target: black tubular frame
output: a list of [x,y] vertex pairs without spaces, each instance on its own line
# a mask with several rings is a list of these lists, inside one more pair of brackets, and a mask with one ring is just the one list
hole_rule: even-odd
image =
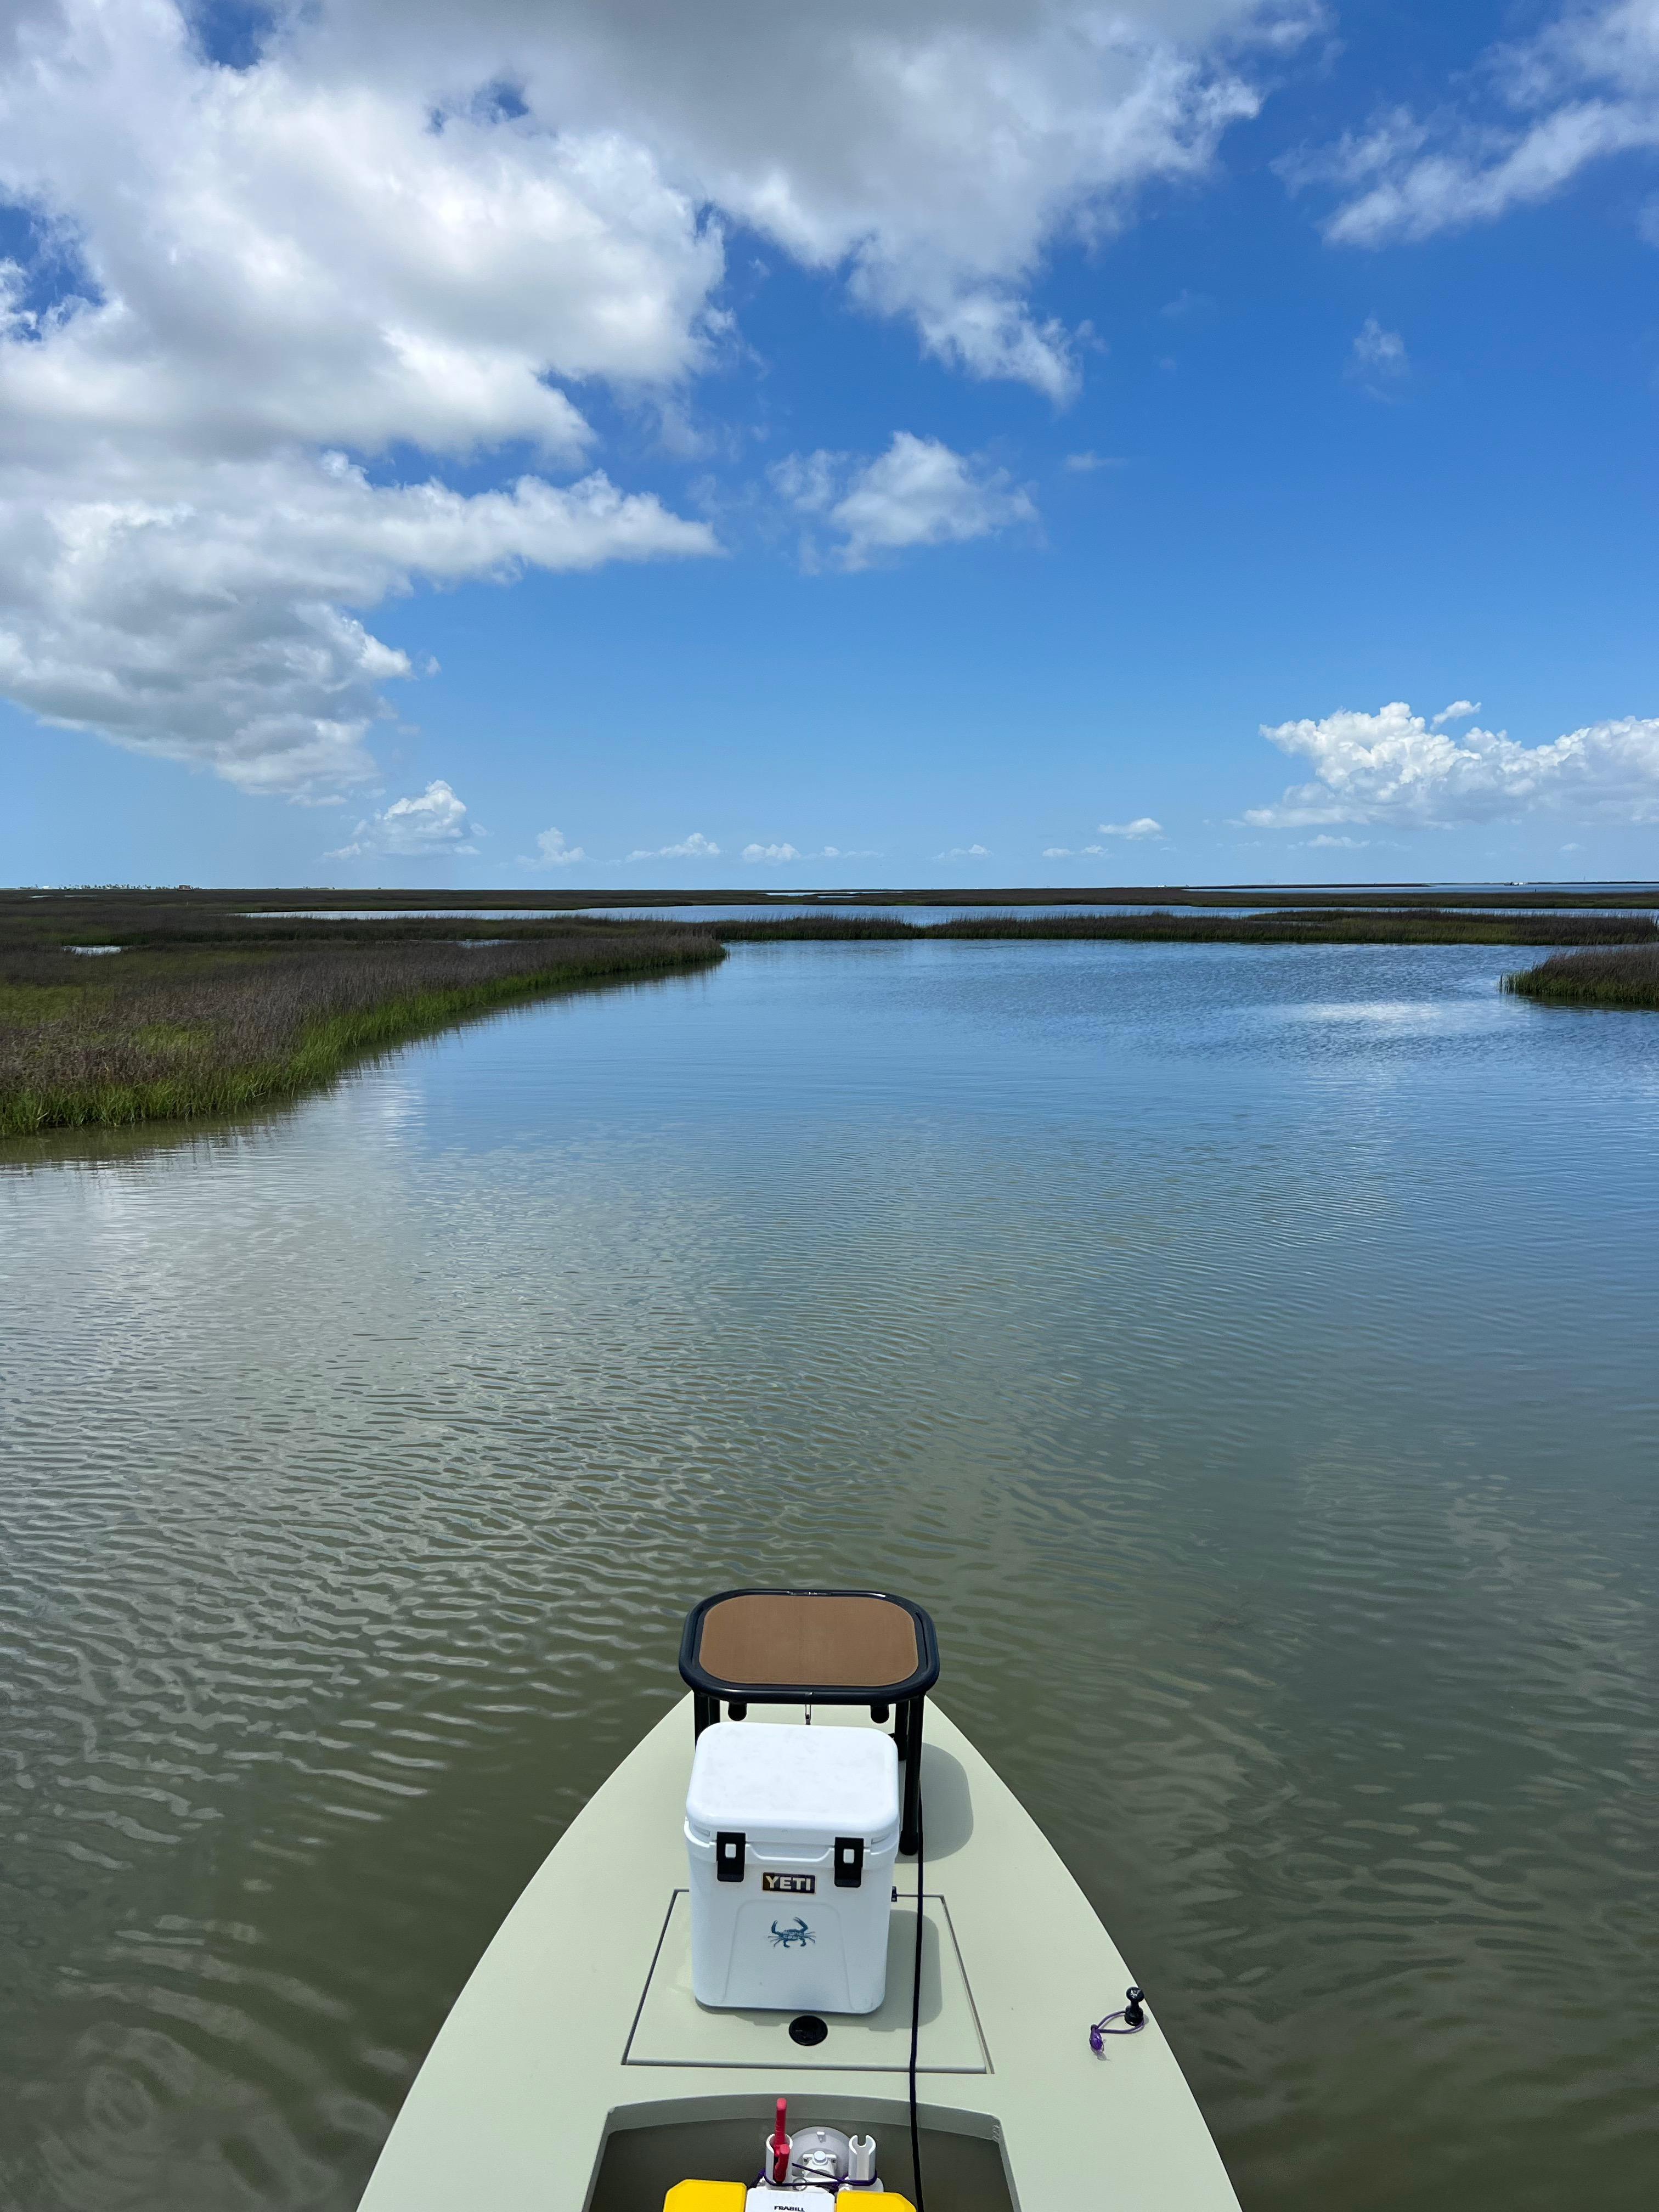
[[[893,1713],[892,1738],[904,1773],[900,1853],[915,1856],[921,1841],[921,1758],[925,1699],[940,1674],[938,1644],[933,1620],[922,1607],[889,1591],[812,1586],[769,1586],[727,1589],[701,1600],[687,1617],[679,1654],[679,1672],[693,1692],[695,1735],[719,1719],[722,1703],[740,1720],[750,1704],[865,1705],[879,1723]],[[822,1596],[876,1599],[897,1607],[912,1618],[921,1662],[909,1676],[892,1684],[870,1685],[733,1682],[712,1674],[696,1658],[704,1617],[714,1607],[731,1599],[750,1596]]]

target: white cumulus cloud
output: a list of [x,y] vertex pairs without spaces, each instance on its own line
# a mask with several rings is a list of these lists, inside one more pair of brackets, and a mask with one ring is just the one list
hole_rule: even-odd
[[1480,702],[1462,699],[1457,699],[1432,716],[1432,726],[1438,728],[1449,722],[1471,718],[1481,711]]
[[349,842],[325,856],[338,860],[372,855],[416,857],[477,854],[475,839],[483,832],[470,819],[467,808],[448,783],[441,779],[433,781],[420,796],[398,799],[386,809],[358,823]]
[[781,842],[765,844],[752,842],[743,848],[741,859],[747,863],[769,862],[774,863],[797,860],[805,857],[792,843]]
[[[431,101],[372,78],[329,81],[282,43],[254,70],[209,67],[173,5],[42,0],[0,41],[0,191],[30,210],[46,247],[39,270],[0,269],[0,691],[48,720],[96,730],[131,747],[212,768],[250,791],[323,794],[374,775],[364,744],[387,679],[411,673],[408,659],[368,632],[360,613],[422,579],[441,582],[715,550],[710,531],[592,475],[566,489],[534,476],[467,497],[435,481],[375,482],[342,451],[467,456],[512,439],[562,465],[591,442],[585,419],[550,376],[671,380],[700,358],[702,305],[722,264],[719,239],[637,146],[514,127],[470,112],[431,124]],[[30,306],[41,272],[59,278],[55,304]]]
[[950,848],[935,855],[936,859],[950,859],[988,857],[988,848],[979,842],[968,847]]
[[1434,727],[1404,702],[1392,702],[1374,714],[1348,711],[1262,727],[1262,734],[1283,750],[1311,763],[1315,780],[1288,789],[1277,805],[1247,811],[1245,822],[1261,828],[1309,827],[1351,823],[1425,828],[1514,819],[1535,813],[1630,824],[1659,821],[1659,719],[1627,718],[1587,726],[1547,743],[1529,747],[1476,726],[1456,738]]
[[245,790],[292,795],[328,792],[376,777],[364,740],[383,708],[380,687],[413,672],[407,655],[379,641],[352,611],[409,589],[416,577],[447,584],[471,577],[509,577],[525,565],[579,570],[608,561],[713,550],[707,527],[674,517],[655,498],[622,494],[599,473],[568,489],[526,477],[509,489],[464,495],[435,483],[380,487],[340,456],[291,451],[249,460],[162,459],[128,467],[91,449],[45,488],[33,466],[0,465],[0,692],[50,720],[97,731],[132,749],[211,768]]
[[839,539],[834,557],[846,569],[862,569],[878,556],[913,547],[969,540],[1013,525],[1036,521],[1036,509],[1027,491],[1013,484],[1006,472],[957,453],[942,441],[900,430],[884,453],[864,464],[825,451],[789,458],[772,470],[772,480],[779,493],[805,514],[820,517]]
[[509,71],[527,118],[650,147],[662,173],[811,268],[839,274],[866,309],[909,318],[928,351],[975,376],[1016,378],[1061,398],[1075,383],[1074,335],[1031,308],[1028,290],[1050,242],[1070,233],[1099,234],[1128,220],[1140,187],[1203,178],[1228,127],[1259,111],[1259,76],[1317,17],[1308,0],[1119,0],[1109,12],[1088,0],[910,0],[900,9],[886,0],[733,0],[692,9],[676,0],[323,0],[313,20],[295,3],[296,47],[312,66],[352,82],[392,76],[430,94],[434,81],[465,88]]
[[694,831],[684,841],[656,848],[636,848],[627,855],[629,860],[662,858],[712,858],[720,856],[720,848],[700,832]]
[[561,830],[554,826],[538,834],[536,841],[538,850],[536,855],[521,857],[520,865],[536,866],[562,866],[586,860],[587,857],[582,847],[570,845]]
[[[589,390],[684,421],[689,383],[738,342],[719,295],[733,222],[807,267],[836,276],[868,312],[908,318],[927,351],[971,375],[1020,379],[1059,400],[1074,387],[1079,337],[1031,306],[1031,289],[1054,243],[1126,222],[1145,185],[1203,179],[1230,125],[1257,112],[1266,74],[1317,13],[1307,0],[735,0],[702,9],[656,0],[281,0],[250,15],[257,51],[234,67],[212,58],[213,14],[172,0],[20,0],[0,29],[0,196],[28,216],[21,264],[0,267],[0,692],[40,715],[224,775],[246,791],[325,798],[375,777],[368,744],[388,682],[417,671],[365,625],[374,606],[418,585],[717,551],[711,531],[597,474]],[[841,482],[825,512],[847,566],[900,547],[976,536],[1030,516],[1028,495],[929,440],[912,439]],[[447,489],[444,469],[465,464],[476,490]]]
[[1162,837],[1164,834],[1162,825],[1152,817],[1141,817],[1123,823],[1103,823],[1097,825],[1099,835],[1133,840],[1140,840]]
[[1620,155],[1659,149],[1659,11],[1650,0],[1575,0],[1530,39],[1493,47],[1468,78],[1465,100],[1425,119],[1403,108],[1382,112],[1362,131],[1283,166],[1290,184],[1335,185],[1340,202],[1325,228],[1334,241],[1365,246],[1416,240],[1498,218],[1514,207],[1539,204],[1556,194],[1591,164]]

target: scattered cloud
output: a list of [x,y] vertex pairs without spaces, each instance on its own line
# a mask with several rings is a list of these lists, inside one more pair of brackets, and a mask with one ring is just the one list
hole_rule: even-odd
[[934,857],[940,860],[989,857],[989,849],[978,842],[965,848],[953,848],[938,854]]
[[1659,12],[1650,0],[1565,5],[1534,38],[1492,47],[1468,78],[1468,97],[1426,120],[1401,107],[1379,113],[1363,131],[1279,165],[1292,190],[1310,185],[1334,187],[1340,203],[1324,228],[1334,242],[1370,246],[1413,240],[1497,219],[1515,207],[1539,204],[1558,193],[1591,164],[1623,154],[1659,149]]
[[586,860],[587,857],[580,846],[570,846],[559,829],[550,828],[538,834],[537,840],[538,852],[535,856],[521,857],[520,865],[535,866],[561,866]]
[[878,856],[873,848],[842,849],[829,844],[817,852],[802,852],[788,842],[763,844],[756,842],[744,848],[741,857],[747,863],[779,863],[802,860],[842,860]]
[[430,782],[422,794],[398,799],[384,810],[358,823],[349,842],[325,856],[332,860],[373,856],[435,857],[477,854],[476,839],[485,833],[469,818],[467,807],[448,784],[440,778]]
[[1306,849],[1337,848],[1343,849],[1366,849],[1372,841],[1322,832],[1310,839],[1297,842]]
[[1399,397],[1399,386],[1409,377],[1411,364],[1401,334],[1384,327],[1375,315],[1370,315],[1353,340],[1349,363],[1349,376],[1373,398],[1388,399]]
[[1182,291],[1164,303],[1158,312],[1162,317],[1171,321],[1186,322],[1206,319],[1216,309],[1216,302],[1212,295],[1184,287]]
[[840,539],[831,556],[838,567],[861,570],[879,556],[916,546],[967,541],[1017,524],[1036,522],[1038,514],[1028,491],[1013,484],[1006,472],[958,454],[939,441],[899,430],[884,453],[866,464],[829,452],[790,457],[773,468],[770,480],[780,495],[803,514],[817,518]]
[[1659,823],[1659,719],[1627,718],[1587,726],[1547,743],[1529,747],[1476,726],[1455,738],[1397,701],[1372,714],[1342,710],[1322,718],[1262,726],[1261,734],[1285,750],[1312,763],[1315,780],[1286,790],[1277,805],[1247,811],[1244,822],[1257,828],[1297,828],[1352,823],[1421,829],[1551,815],[1607,823]]
[[[1097,826],[1098,836],[1136,841],[1165,836],[1162,825],[1151,817],[1143,817],[1124,823],[1103,823]],[[1090,844],[1076,848],[1054,847],[1043,848],[1042,858],[1100,857],[1107,848],[1099,844]]]
[[1432,726],[1438,728],[1449,722],[1470,718],[1481,711],[1480,702],[1458,698],[1432,717]]
[[699,832],[693,831],[684,841],[656,848],[636,848],[626,856],[629,860],[663,858],[712,858],[720,856],[720,848]]
[[1063,465],[1068,472],[1085,474],[1126,465],[1121,458],[1103,455],[1091,450],[1071,453],[1066,456]]

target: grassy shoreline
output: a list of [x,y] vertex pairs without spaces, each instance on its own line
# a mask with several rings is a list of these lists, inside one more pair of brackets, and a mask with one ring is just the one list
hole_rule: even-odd
[[[399,915],[362,902],[349,920],[249,911],[252,893],[192,894],[0,894],[0,1138],[228,1115],[290,1098],[332,1081],[357,1059],[493,1008],[563,988],[671,973],[720,961],[726,944],[1097,941],[1203,945],[1528,945],[1556,949],[1556,957],[1504,985],[1526,995],[1579,1004],[1659,1006],[1659,932],[1651,912],[1498,912],[1419,905],[1267,907],[1243,914],[1184,911],[970,915],[933,923],[836,907],[765,910],[714,924],[581,916],[549,908],[530,919]],[[81,957],[75,944],[121,946],[112,958]]]
[[1528,969],[1504,976],[1504,990],[1541,1002],[1585,1008],[1659,1011],[1659,951],[1638,947],[1621,950],[1583,951],[1559,954]]
[[112,960],[84,960],[66,951],[0,951],[0,1137],[221,1115],[279,1102],[326,1085],[362,1056],[447,1026],[471,1014],[586,984],[655,977],[714,963],[725,956],[707,933],[639,927],[626,933],[573,930],[535,945],[331,944],[276,951],[245,945],[125,953]]

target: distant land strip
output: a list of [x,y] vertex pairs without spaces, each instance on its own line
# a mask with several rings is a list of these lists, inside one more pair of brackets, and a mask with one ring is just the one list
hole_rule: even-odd
[[1566,883],[1450,885],[1425,884],[1024,886],[934,889],[904,887],[779,891],[750,883],[733,887],[629,889],[521,887],[471,890],[413,888],[337,889],[327,886],[204,889],[191,886],[90,885],[0,889],[0,923],[70,906],[87,915],[103,903],[157,910],[184,904],[199,911],[271,915],[322,911],[368,913],[408,909],[447,912],[520,911],[571,915],[587,910],[748,905],[773,911],[858,910],[867,907],[1136,906],[1167,908],[1429,907],[1438,908],[1659,908],[1659,882],[1589,885]]
[[1595,910],[1560,905],[1547,909],[1336,902],[1217,913],[1158,908],[1139,912],[963,914],[942,921],[921,921],[840,903],[764,902],[737,917],[680,922],[611,917],[564,908],[504,910],[481,897],[470,906],[416,911],[427,894],[406,894],[403,909],[368,903],[319,910],[258,910],[247,893],[197,895],[171,894],[0,894],[0,948],[100,944],[127,948],[386,943],[453,943],[463,916],[481,916],[465,933],[507,943],[614,939],[646,929],[712,935],[726,943],[876,939],[1092,939],[1178,943],[1453,943],[1551,945],[1643,944],[1659,940],[1652,906]]

